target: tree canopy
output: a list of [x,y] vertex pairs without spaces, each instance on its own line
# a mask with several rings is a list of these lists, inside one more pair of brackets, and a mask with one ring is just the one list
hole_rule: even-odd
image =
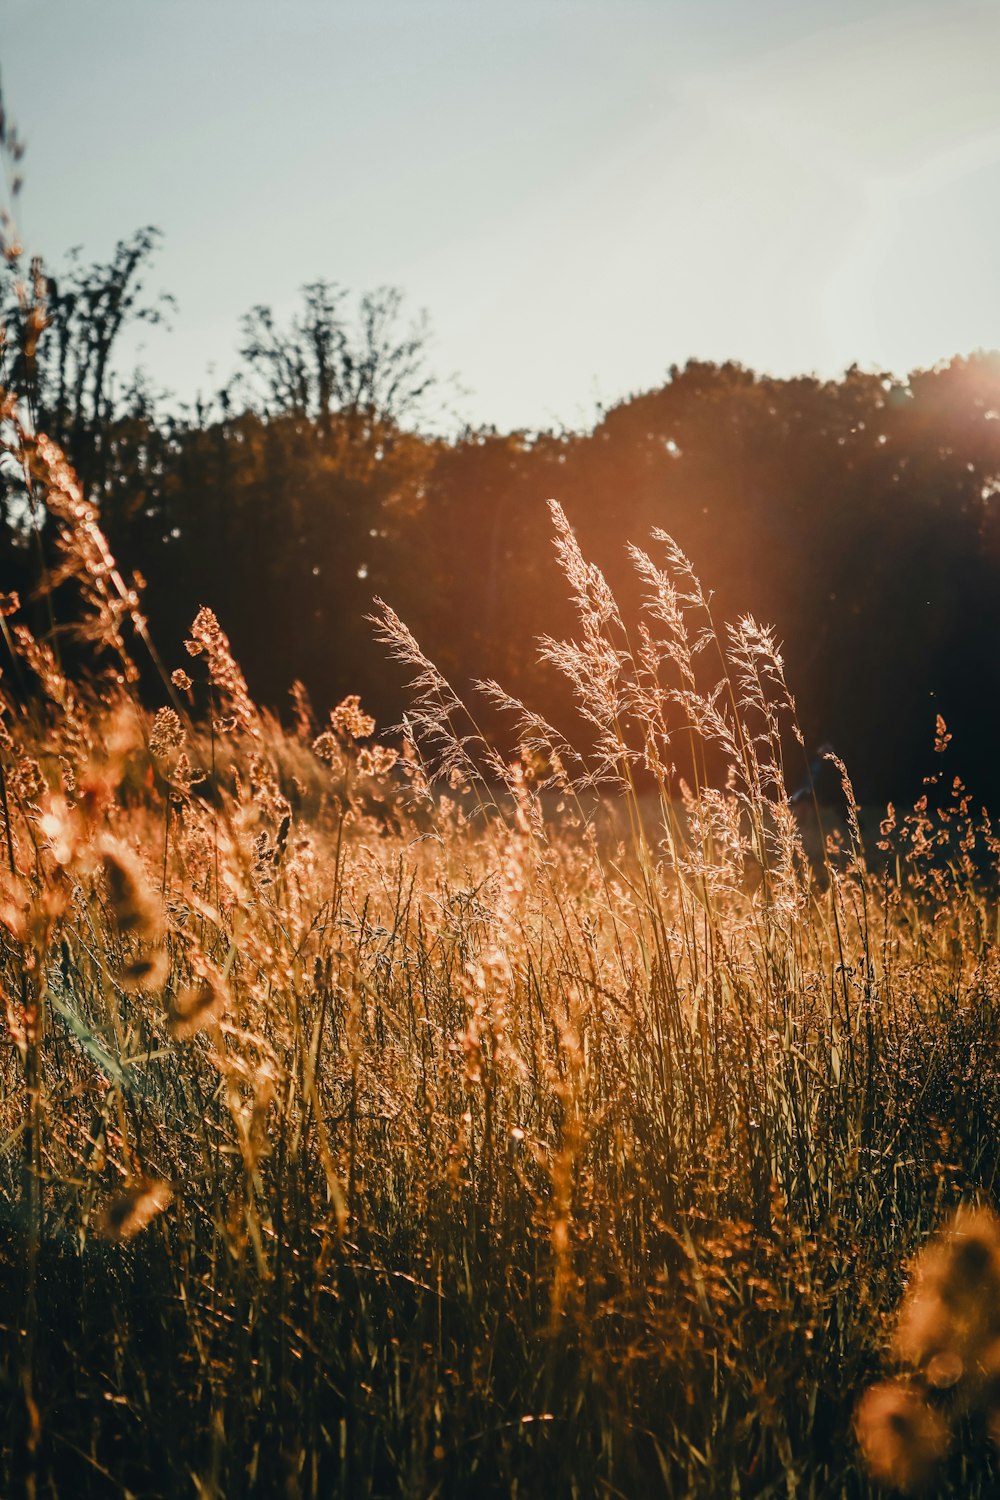
[[[400,293],[384,288],[352,304],[344,291],[322,280],[303,288],[300,312],[282,328],[267,307],[253,308],[242,325],[242,373],[213,402],[179,414],[153,399],[145,382],[112,379],[116,341],[129,320],[162,318],[170,305],[144,290],[156,232],[143,229],[102,264],[72,260],[65,276],[10,275],[5,297],[6,381],[17,389],[37,426],[60,442],[101,511],[120,565],[144,575],[151,628],[168,660],[201,604],[211,604],[225,624],[257,696],[280,707],[294,678],[303,680],[320,709],[357,690],[381,717],[397,718],[406,704],[399,673],[375,644],[366,618],[375,594],[389,601],[459,688],[487,675],[547,709],[558,694],[536,663],[535,637],[572,629],[553,559],[546,502],[554,496],[627,607],[641,587],[624,549],[661,527],[688,553],[722,620],[749,612],[777,628],[808,743],[830,740],[849,763],[864,797],[879,800],[919,790],[940,712],[953,731],[955,764],[985,798],[997,790],[998,670],[992,644],[1000,629],[1000,359],[986,353],[901,377],[852,367],[838,380],[772,378],[733,363],[672,366],[662,386],[608,408],[590,431],[530,434],[471,429],[449,440],[419,430],[434,388],[425,323],[406,319]],[[0,519],[4,586],[30,601],[45,552],[45,522],[28,506],[21,474],[6,472]]]

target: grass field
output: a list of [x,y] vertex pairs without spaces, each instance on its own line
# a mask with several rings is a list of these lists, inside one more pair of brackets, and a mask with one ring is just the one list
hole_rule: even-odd
[[[8,706],[0,722],[0,986],[7,1022],[0,1063],[2,1494],[52,1497],[866,1495],[875,1476],[962,1497],[995,1493],[993,1352],[1000,1253],[992,1217],[1000,1136],[1000,999],[994,835],[962,790],[885,822],[869,859],[851,822],[828,854],[805,855],[782,768],[795,716],[771,639],[750,620],[719,633],[685,560],[663,537],[634,558],[647,587],[645,619],[627,623],[556,510],[557,550],[580,616],[577,640],[542,647],[574,687],[588,749],[576,750],[518,704],[520,757],[501,759],[390,610],[380,628],[416,680],[407,736],[384,742],[353,699],[316,725],[302,696],[289,732],[254,706],[218,622],[203,610],[183,663],[169,663],[155,703],[139,703],[132,657],[147,650],[139,603],[110,562],[96,516],[52,446],[39,443],[30,461],[63,557],[52,608],[77,631],[73,676],[5,600]],[[680,785],[670,763],[679,743],[695,768],[709,751],[728,766],[727,785]]]

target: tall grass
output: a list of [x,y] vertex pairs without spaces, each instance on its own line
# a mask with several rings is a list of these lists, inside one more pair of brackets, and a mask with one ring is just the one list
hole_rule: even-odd
[[[317,726],[302,692],[292,734],[255,706],[217,619],[204,609],[153,713],[138,700],[133,652],[148,648],[140,601],[111,558],[96,515],[53,445],[24,431],[8,402],[9,444],[59,537],[52,606],[89,659],[72,675],[6,599],[2,628],[20,693],[0,716],[0,983],[7,1023],[0,1102],[2,1493],[34,1496],[831,1495],[868,1493],[864,1458],[884,1477],[965,1496],[992,1494],[997,1477],[983,1412],[920,1373],[941,1348],[905,1347],[890,1332],[909,1257],[954,1205],[995,1195],[1000,1097],[995,835],[960,787],[942,810],[887,816],[877,850],[866,851],[845,772],[846,826],[818,859],[804,849],[783,758],[796,743],[794,709],[772,636],[749,618],[723,632],[681,552],[662,534],[632,557],[646,587],[642,619],[627,622],[556,506],[556,551],[579,615],[577,639],[541,642],[542,656],[571,683],[582,725],[578,745],[491,682],[485,694],[514,715],[522,751],[508,763],[390,608],[378,616],[388,647],[412,667],[415,694],[396,760],[354,698]],[[863,1392],[894,1359],[912,1372],[891,1410]],[[879,1421],[897,1434],[908,1468],[871,1437]]]

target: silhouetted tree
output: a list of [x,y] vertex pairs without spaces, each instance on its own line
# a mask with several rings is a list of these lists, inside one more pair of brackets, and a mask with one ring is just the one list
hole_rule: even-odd
[[30,406],[33,422],[64,447],[86,489],[102,490],[108,473],[106,459],[107,433],[119,414],[123,392],[114,390],[114,351],[124,327],[136,322],[160,323],[172,300],[166,294],[148,299],[144,278],[160,234],[149,226],[119,242],[110,260],[84,265],[78,250],[70,253],[66,270],[57,279],[35,261],[26,277],[14,263],[5,281],[3,311],[6,346],[11,353],[4,378]]
[[[735,363],[674,366],[663,386],[607,409],[590,433],[534,434],[467,431],[451,442],[421,434],[418,426],[435,383],[427,360],[427,324],[405,325],[397,291],[363,297],[352,317],[347,294],[323,280],[305,287],[299,313],[282,328],[267,307],[254,308],[243,324],[241,373],[212,403],[165,412],[140,376],[126,383],[114,376],[114,350],[128,320],[160,318],[164,306],[143,287],[156,236],[148,229],[121,243],[108,263],[83,267],[78,258],[56,284],[37,265],[22,275],[12,264],[4,290],[5,378],[66,450],[101,505],[116,556],[148,577],[148,613],[165,655],[178,652],[192,616],[203,602],[218,609],[257,694],[279,705],[293,677],[303,677],[319,706],[359,690],[382,718],[398,716],[405,704],[399,676],[375,646],[364,620],[376,592],[394,604],[460,688],[489,674],[555,716],[570,708],[536,665],[534,638],[574,629],[552,559],[546,499],[559,498],[590,557],[606,571],[628,615],[640,596],[623,544],[659,526],[673,534],[713,592],[719,622],[748,611],[776,625],[809,744],[831,740],[852,766],[863,798],[902,796],[918,789],[938,711],[955,731],[950,757],[985,793],[999,786],[992,748],[1000,730],[1000,659],[983,646],[1000,635],[1000,359],[982,355],[899,378],[852,368],[839,380],[765,378]],[[19,586],[28,599],[38,572],[21,477],[5,473],[0,590]]]
[[278,328],[271,308],[259,305],[244,319],[241,352],[263,396],[264,411],[309,416],[325,432],[335,413],[346,419],[355,435],[368,437],[371,427],[403,424],[417,416],[437,381],[427,366],[428,325],[424,314],[408,327],[402,327],[402,295],[397,288],[382,288],[361,297],[354,320],[345,317],[346,292],[321,279],[303,287],[303,309],[284,330]]

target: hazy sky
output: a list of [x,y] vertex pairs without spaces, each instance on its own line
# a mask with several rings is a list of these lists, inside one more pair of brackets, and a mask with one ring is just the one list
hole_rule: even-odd
[[901,370],[1000,341],[1000,0],[355,0],[0,0],[0,57],[7,105],[28,145],[19,218],[24,239],[55,265],[71,244],[103,259],[118,238],[149,222],[165,231],[155,280],[179,299],[172,333],[144,332],[142,357],[156,380],[186,398],[232,372],[241,314],[261,300],[290,315],[301,283],[322,275],[357,290],[393,282],[432,317],[435,367],[463,380],[462,415],[503,427],[585,422],[600,402],[660,383],[672,361],[732,357],[771,371],[835,373],[854,360]]

